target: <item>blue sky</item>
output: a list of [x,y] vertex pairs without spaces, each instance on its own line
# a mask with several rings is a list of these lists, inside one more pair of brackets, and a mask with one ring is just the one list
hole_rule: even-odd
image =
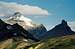
[[29,19],[30,17],[33,21],[44,24],[47,28],[48,29],[49,29],[56,25],[57,24],[61,23],[61,20],[64,19],[69,22],[74,22],[73,24],[75,25],[75,0],[0,0],[1,1],[6,2],[10,2],[8,3],[13,2],[15,2],[16,3],[25,5],[26,4],[33,6],[37,6],[48,11],[50,14],[51,12],[51,15],[45,16],[36,17],[30,16]]

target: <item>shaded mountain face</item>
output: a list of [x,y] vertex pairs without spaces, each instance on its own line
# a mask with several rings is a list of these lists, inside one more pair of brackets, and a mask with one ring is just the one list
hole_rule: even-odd
[[32,34],[27,31],[21,26],[16,23],[16,24],[11,25],[4,22],[0,19],[0,40],[3,40],[15,37],[19,38],[17,37],[24,37],[26,39],[30,39],[36,41],[40,41],[38,39],[34,38]]
[[43,39],[44,34],[47,32],[47,31],[43,24],[40,24],[40,25],[36,27],[29,30],[28,31],[32,33],[34,36],[35,37],[38,39],[41,39],[39,40]]
[[43,24],[37,24],[35,23],[30,19],[22,15],[21,13],[17,12],[13,14],[14,15],[10,17],[7,21],[7,23],[12,24],[13,24],[17,23],[30,33],[36,38],[41,40],[43,35],[46,33],[44,32],[48,32],[47,31]]
[[71,28],[70,28],[65,20],[62,20],[62,23],[57,25],[51,30],[48,31],[45,35],[54,37],[55,36],[62,36],[75,34],[75,32],[72,31]]

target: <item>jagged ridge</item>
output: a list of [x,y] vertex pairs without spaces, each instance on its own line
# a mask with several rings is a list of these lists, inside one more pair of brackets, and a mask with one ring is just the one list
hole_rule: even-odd
[[72,28],[70,28],[65,20],[62,20],[61,24],[56,25],[55,27],[47,32],[46,32],[45,36],[46,36],[49,37],[47,36],[51,37],[55,37],[62,36],[75,34],[75,32],[70,29]]
[[30,33],[36,38],[41,40],[42,39],[44,34],[46,34],[44,33],[48,31],[47,30],[44,26],[43,24],[37,24],[35,23],[30,19],[24,16],[19,12],[17,12],[13,14],[14,15],[10,17],[7,21],[7,23],[12,24],[13,24],[17,23]]
[[37,41],[39,40],[35,38],[35,36],[34,38],[32,34],[27,31],[21,26],[16,23],[16,24],[11,25],[4,22],[0,19],[0,41],[3,40],[15,37],[19,37],[17,38],[22,37],[28,39],[35,40],[33,41]]

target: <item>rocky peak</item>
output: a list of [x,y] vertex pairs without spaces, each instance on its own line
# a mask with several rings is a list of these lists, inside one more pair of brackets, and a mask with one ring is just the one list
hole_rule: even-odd
[[53,29],[50,30],[44,35],[48,36],[52,36],[53,37],[58,36],[62,36],[75,34],[75,32],[72,31],[71,28],[70,28],[65,20],[62,20],[61,24],[56,25]]
[[15,12],[14,15],[21,14],[20,12]]
[[13,15],[13,16],[18,17],[20,17],[22,14],[19,12],[15,12]]
[[63,25],[67,25],[67,22],[64,20],[63,19],[61,24]]
[[37,38],[39,39],[39,37],[40,39],[42,35],[46,32],[47,32],[47,31],[43,24],[39,24],[33,23],[35,22],[31,20],[31,19],[24,16],[19,12],[17,12],[12,15],[14,16],[10,16],[12,17],[6,21],[8,22],[6,23],[13,24],[17,23],[21,26],[26,30],[36,37]]
[[41,38],[42,40],[44,35],[47,31],[47,29],[43,26],[45,25],[41,24],[39,25],[34,28],[28,31],[30,32],[35,36],[33,37],[37,37],[36,38],[41,40]]

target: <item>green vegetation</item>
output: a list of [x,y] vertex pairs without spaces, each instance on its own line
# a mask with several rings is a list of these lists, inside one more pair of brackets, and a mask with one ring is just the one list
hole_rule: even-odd
[[[51,38],[45,39],[41,41],[28,46],[23,45],[27,43],[23,42],[22,42],[20,43],[21,42],[16,43],[18,42],[12,42],[14,43],[10,44],[10,46],[3,48],[0,47],[0,49],[75,49],[75,35],[68,35],[70,36],[65,36],[61,37]],[[8,41],[9,41],[9,40],[8,39]],[[3,44],[4,44],[4,43],[3,42]],[[9,43],[8,42],[8,44],[9,44]],[[19,44],[18,45],[18,43],[19,43]]]
[[43,41],[41,41],[41,43],[37,45],[34,49],[75,49],[75,35],[70,35],[68,36],[61,37],[51,38],[46,39]]
[[9,47],[5,49],[15,49],[17,47],[17,43],[11,43],[13,44]]

